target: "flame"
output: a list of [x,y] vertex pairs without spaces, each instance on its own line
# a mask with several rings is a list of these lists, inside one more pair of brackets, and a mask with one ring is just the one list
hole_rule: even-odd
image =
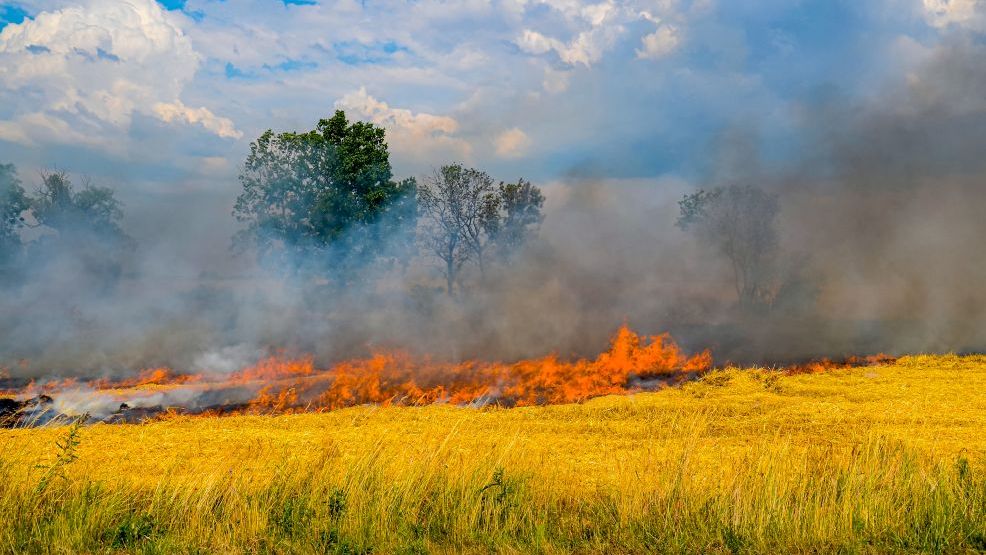
[[113,389],[140,388],[148,386],[163,386],[197,382],[201,380],[201,376],[190,374],[179,374],[166,367],[144,369],[136,377],[116,380],[104,379],[95,380],[89,383],[93,388],[102,390]]
[[378,352],[367,358],[344,361],[324,370],[316,369],[312,358],[290,359],[271,357],[232,376],[232,382],[241,384],[260,379],[268,382],[249,403],[250,409],[282,412],[294,410],[331,409],[367,403],[418,405],[440,402],[469,404],[493,402],[513,406],[578,402],[594,396],[634,391],[634,379],[658,379],[673,381],[686,375],[708,369],[712,365],[709,351],[691,357],[685,356],[667,335],[640,337],[624,325],[614,336],[610,348],[595,359],[564,362],[554,355],[511,363],[475,361],[449,363],[415,358],[403,352]]
[[[511,406],[578,402],[596,396],[631,392],[649,386],[671,383],[710,368],[713,359],[708,351],[686,357],[667,334],[648,337],[638,335],[624,325],[615,334],[608,349],[594,359],[564,361],[555,355],[509,363],[472,360],[454,363],[413,356],[403,351],[378,351],[368,357],[343,361],[325,368],[317,367],[313,356],[291,357],[281,353],[265,358],[253,365],[230,374],[183,374],[168,368],[151,368],[125,380],[102,379],[84,382],[73,379],[33,384],[21,391],[51,394],[83,387],[122,402],[155,398],[174,390],[193,394],[220,393],[216,398],[223,399],[226,392],[252,392],[245,401],[219,401],[218,406],[198,407],[197,413],[264,412],[282,413],[310,410],[328,410],[369,403],[383,404],[420,405],[443,402],[461,405],[494,403]],[[163,406],[159,410],[163,415],[171,406]]]
[[[318,366],[312,354],[293,357],[280,351],[234,373],[182,373],[166,367],[148,368],[129,378],[82,380],[75,378],[31,383],[19,390],[0,390],[0,397],[15,397],[30,406],[48,395],[46,403],[53,403],[51,396],[58,396],[57,411],[74,402],[78,414],[103,406],[101,419],[108,421],[135,421],[175,417],[182,414],[219,415],[238,413],[283,413],[330,410],[362,404],[401,405],[449,404],[520,406],[578,402],[597,396],[628,393],[670,385],[710,369],[713,361],[709,350],[690,356],[683,353],[669,335],[640,336],[623,325],[612,338],[608,349],[593,359],[566,361],[553,354],[544,357],[510,362],[471,360],[460,362],[439,361],[401,351],[378,351],[367,357],[342,361],[324,368]],[[841,361],[823,359],[782,368],[786,374],[815,373],[850,367],[886,364],[895,359],[883,354],[867,357],[851,357]]]

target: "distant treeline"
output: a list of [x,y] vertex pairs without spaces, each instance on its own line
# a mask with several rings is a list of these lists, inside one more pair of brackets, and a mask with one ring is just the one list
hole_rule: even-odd
[[[485,172],[458,164],[443,165],[419,182],[416,178],[394,179],[384,129],[370,122],[349,122],[342,110],[319,121],[312,130],[303,132],[265,132],[252,143],[238,178],[242,187],[232,214],[244,227],[234,236],[233,247],[240,254],[255,256],[263,266],[340,285],[367,279],[381,268],[406,268],[412,258],[430,259],[442,276],[446,293],[452,297],[464,290],[463,281],[470,275],[482,282],[491,265],[505,264],[535,238],[544,219],[542,190],[523,178],[510,182],[497,181]],[[121,229],[122,209],[112,190],[85,181],[77,187],[65,171],[43,171],[35,194],[26,193],[13,164],[0,165],[0,279],[9,283],[26,277],[64,249],[79,258],[80,269],[109,287],[120,274],[125,253],[135,245]],[[739,305],[749,308],[768,307],[785,294],[775,279],[777,197],[752,186],[700,190],[681,199],[678,225],[720,252],[731,266]],[[33,239],[25,240],[24,229],[39,228]]]
[[[97,276],[100,283],[111,284],[120,274],[123,256],[132,246],[132,241],[121,229],[122,207],[111,189],[95,186],[85,179],[80,187],[72,183],[68,174],[63,171],[43,171],[40,175],[40,184],[33,194],[26,193],[13,164],[0,164],[0,283],[12,283],[46,270],[46,263],[58,258],[61,252],[72,252],[79,265],[78,270],[90,276]],[[26,242],[21,231],[33,228],[38,229],[36,238]]]
[[[472,263],[482,276],[489,264],[509,258],[536,234],[542,220],[544,197],[539,188],[522,178],[513,183],[497,182],[485,172],[456,164],[444,165],[420,183],[413,178],[394,180],[384,129],[368,122],[349,122],[341,110],[321,121],[311,131],[275,133],[269,129],[253,142],[239,177],[242,187],[232,215],[245,226],[234,238],[233,247],[238,253],[255,255],[263,265],[341,283],[363,278],[380,266],[407,265],[411,257],[425,255],[438,260],[448,294],[453,295],[461,284],[463,267]],[[135,243],[121,229],[123,210],[112,189],[95,186],[87,181],[76,187],[66,171],[44,171],[35,194],[27,193],[12,163],[0,165],[0,269],[4,282],[11,283],[26,277],[43,260],[57,255],[55,249],[65,249],[85,259],[86,269],[109,285],[119,276],[125,254]],[[38,227],[36,234],[23,232]]]

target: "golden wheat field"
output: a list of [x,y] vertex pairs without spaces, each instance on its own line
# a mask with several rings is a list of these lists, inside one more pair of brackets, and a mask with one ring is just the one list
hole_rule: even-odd
[[652,393],[598,398],[579,404],[507,409],[444,406],[351,408],[327,413],[273,416],[181,417],[139,425],[106,425],[0,430],[0,552],[239,553],[323,553],[584,552],[588,553],[971,552],[986,550],[986,356],[914,356],[885,365],[792,376],[764,369],[715,371],[694,382]]

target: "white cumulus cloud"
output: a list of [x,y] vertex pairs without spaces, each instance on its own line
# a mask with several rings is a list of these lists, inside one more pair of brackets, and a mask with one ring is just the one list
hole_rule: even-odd
[[88,0],[80,4],[38,13],[35,18],[6,26],[0,34],[0,101],[7,106],[0,118],[0,137],[22,143],[43,142],[78,142],[109,145],[128,129],[135,114],[141,114],[167,122],[173,121],[198,125],[222,137],[239,137],[231,120],[215,116],[208,109],[185,107],[180,98],[183,89],[193,78],[202,60],[174,19],[153,0]]
[[190,124],[199,124],[221,137],[238,139],[242,137],[242,133],[236,129],[232,121],[227,118],[218,117],[205,107],[193,108],[185,106],[180,100],[172,103],[158,103],[154,105],[154,114],[163,121],[168,122],[178,121]]
[[572,66],[579,64],[588,67],[600,60],[605,52],[612,46],[623,31],[623,26],[599,26],[579,33],[571,40],[567,42],[548,37],[534,30],[525,29],[515,43],[521,50],[530,54],[539,55],[554,51],[563,62]]
[[498,135],[495,141],[496,152],[498,156],[505,158],[515,158],[523,156],[530,145],[531,141],[527,134],[522,130],[518,128],[512,128]]
[[459,123],[452,117],[419,112],[415,113],[408,109],[393,107],[369,94],[364,86],[356,91],[346,94],[335,103],[336,108],[346,110],[348,118],[370,121],[384,128],[387,132],[388,142],[397,155],[419,161],[418,165],[424,162],[431,163],[436,159],[448,159],[469,158],[471,154],[471,146],[467,141],[455,135],[459,128]]
[[678,47],[681,41],[679,32],[675,26],[664,24],[659,27],[655,32],[645,35],[642,39],[641,48],[636,50],[637,57],[641,59],[657,59],[665,57],[675,51]]

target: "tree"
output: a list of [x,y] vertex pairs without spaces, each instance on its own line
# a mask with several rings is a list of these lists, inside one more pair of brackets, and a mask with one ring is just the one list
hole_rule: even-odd
[[466,262],[477,257],[482,268],[482,257],[488,243],[485,232],[495,224],[496,202],[492,180],[485,173],[455,164],[442,166],[418,190],[418,204],[422,220],[421,239],[424,246],[443,262],[447,293],[452,296],[459,272]]
[[491,252],[511,253],[524,243],[542,221],[541,208],[544,198],[539,189],[522,179],[515,184],[502,184],[494,188],[494,181],[487,173],[457,164],[443,166],[435,172],[419,190],[418,199],[422,224],[420,230],[422,244],[443,263],[447,291],[451,296],[461,268],[469,261],[475,262],[483,277],[486,273]]
[[116,197],[112,189],[93,185],[85,180],[81,189],[76,189],[68,174],[63,171],[41,173],[42,182],[30,204],[30,212],[35,223],[31,227],[44,227],[50,232],[41,236],[32,246],[33,260],[40,264],[48,263],[69,257],[80,264],[80,269],[90,277],[96,277],[102,286],[111,285],[119,276],[122,269],[122,254],[131,247],[131,240],[123,231],[120,224],[123,217],[122,204]]
[[248,227],[237,235],[238,246],[254,246],[261,259],[278,264],[288,263],[295,267],[313,264],[319,271],[330,271],[338,277],[384,255],[396,257],[395,249],[386,249],[386,243],[392,240],[397,244],[409,242],[412,236],[416,214],[414,207],[416,184],[413,179],[394,182],[384,130],[371,123],[348,121],[343,111],[336,111],[332,118],[319,120],[314,130],[301,133],[289,132],[275,134],[270,129],[253,142],[239,179],[244,189],[236,200],[233,215]]
[[771,281],[778,240],[775,224],[779,209],[777,196],[751,186],[731,186],[685,195],[679,203],[680,213],[677,224],[681,229],[694,231],[698,237],[715,248],[728,259],[732,267],[735,287],[740,305],[749,308],[766,305],[771,301]]
[[85,180],[81,190],[76,190],[68,174],[62,170],[55,172],[42,172],[42,184],[31,204],[31,214],[37,222],[64,236],[71,232],[78,232],[101,235],[107,237],[121,238],[125,236],[120,225],[123,216],[122,205],[111,188],[97,187]]
[[466,246],[471,253],[471,258],[476,261],[482,276],[485,276],[488,251],[493,244],[500,227],[500,219],[499,215],[500,201],[493,180],[486,172],[457,165],[447,166],[445,176],[452,176],[452,188],[456,193],[454,200],[456,206],[453,211]]
[[458,194],[453,185],[454,180],[445,176],[449,171],[449,166],[444,166],[424,182],[418,190],[419,228],[419,237],[424,248],[430,252],[444,264],[443,270],[446,281],[446,291],[451,297],[458,273],[471,254],[465,247],[455,211],[459,205],[455,200]]
[[0,280],[10,274],[10,266],[21,249],[21,240],[18,232],[23,223],[22,213],[30,207],[29,200],[26,195],[17,176],[16,167],[12,164],[0,164]]
[[524,179],[519,179],[517,183],[507,184],[501,183],[499,187],[499,196],[502,215],[496,239],[501,251],[505,256],[509,256],[520,248],[537,231],[543,220],[542,208],[545,199],[540,189]]

